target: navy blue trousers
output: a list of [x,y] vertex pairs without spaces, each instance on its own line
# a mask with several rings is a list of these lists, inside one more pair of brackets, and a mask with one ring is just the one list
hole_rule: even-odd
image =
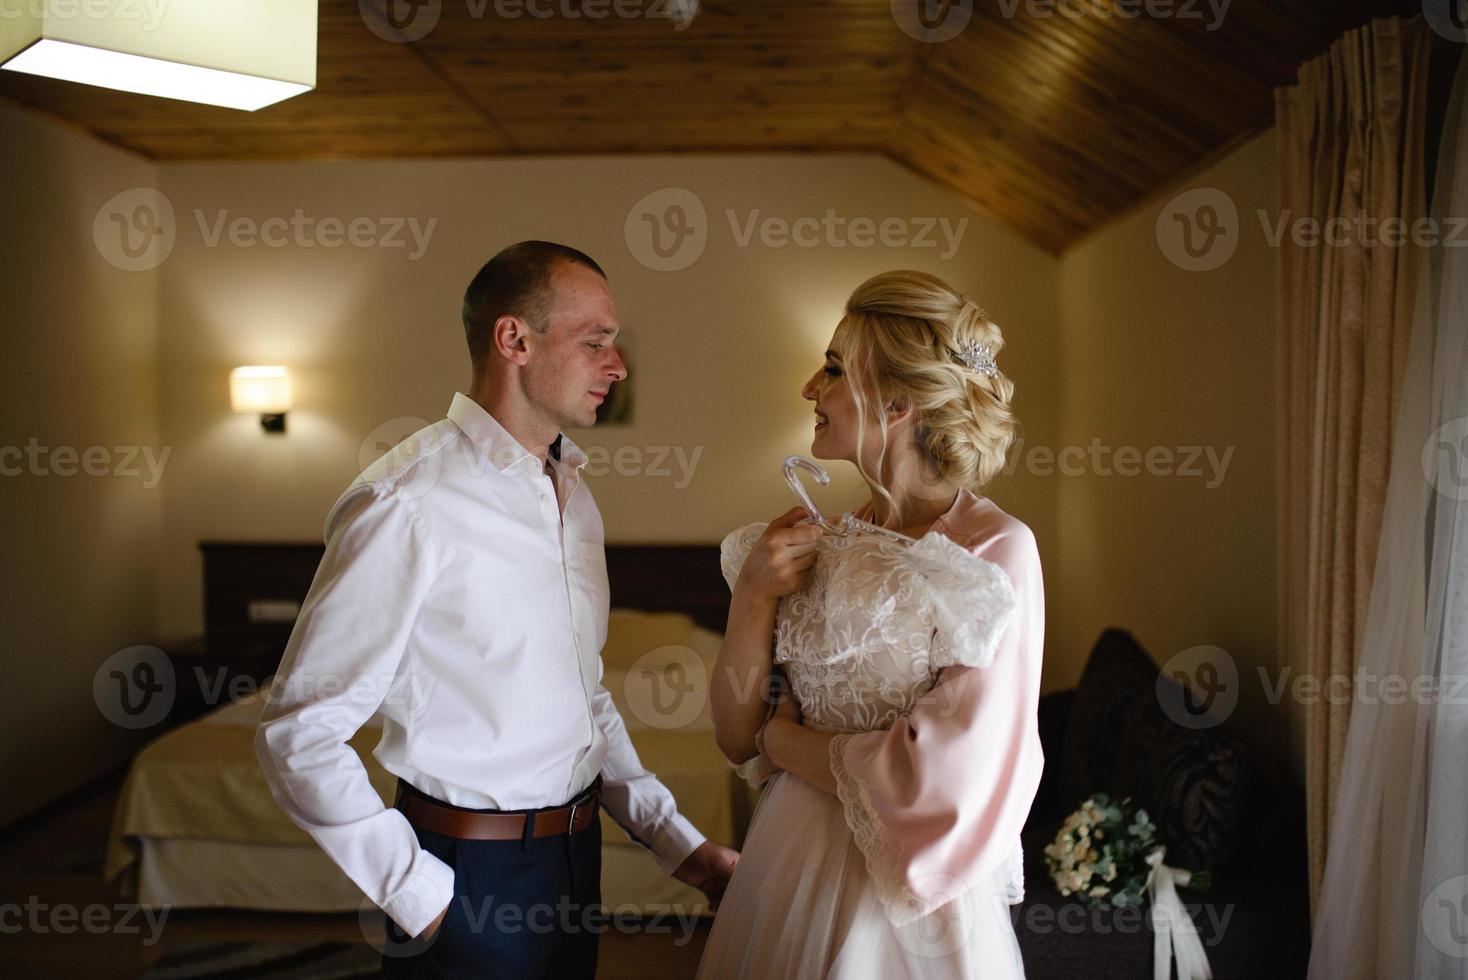
[[[596,971],[598,935],[607,928],[607,912],[601,904],[601,828],[599,818],[579,833],[504,841],[464,840],[414,828],[421,846],[454,869],[454,895],[440,928],[426,945],[408,936],[389,918],[382,965],[383,976],[392,980],[449,980],[491,978],[593,980]],[[421,793],[407,784],[400,784],[400,792]]]

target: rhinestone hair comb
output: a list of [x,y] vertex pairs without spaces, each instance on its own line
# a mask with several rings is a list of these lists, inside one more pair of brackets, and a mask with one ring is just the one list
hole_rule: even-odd
[[971,370],[989,377],[996,377],[999,373],[992,349],[988,344],[978,343],[970,343],[961,348],[957,354],[958,359]]

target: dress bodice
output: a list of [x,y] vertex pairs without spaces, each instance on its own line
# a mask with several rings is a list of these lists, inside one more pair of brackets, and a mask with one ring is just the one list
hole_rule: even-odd
[[[781,599],[775,625],[774,661],[784,669],[805,719],[820,727],[847,733],[887,729],[933,687],[941,668],[957,665],[987,667],[1015,605],[1014,590],[1005,571],[935,530],[910,545],[873,535],[841,536],[826,534],[819,541],[816,561],[803,588]],[[731,589],[745,559],[768,525],[758,522],[732,531],[721,544],[721,565]]]

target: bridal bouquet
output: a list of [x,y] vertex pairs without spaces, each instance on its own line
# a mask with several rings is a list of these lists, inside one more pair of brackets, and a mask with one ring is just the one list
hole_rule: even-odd
[[1044,848],[1047,867],[1062,896],[1077,895],[1090,906],[1140,907],[1144,894],[1149,894],[1153,903],[1152,916],[1158,942],[1153,945],[1157,977],[1170,976],[1171,964],[1176,960],[1178,980],[1206,980],[1213,975],[1193,923],[1175,890],[1180,886],[1206,890],[1212,882],[1210,873],[1185,871],[1164,865],[1165,847],[1155,840],[1156,829],[1144,809],[1131,806],[1129,797],[1113,803],[1107,795],[1097,793],[1086,800],[1064,822],[1053,843]]
[[[1117,907],[1140,906],[1157,862],[1151,855],[1161,847],[1155,839],[1156,826],[1151,823],[1145,810],[1131,806],[1129,798],[1114,802],[1105,794],[1098,793],[1089,798],[1065,820],[1053,843],[1044,849],[1048,870],[1062,896],[1076,895],[1091,905]],[[1207,888],[1206,873],[1194,873],[1189,884],[1195,888]]]

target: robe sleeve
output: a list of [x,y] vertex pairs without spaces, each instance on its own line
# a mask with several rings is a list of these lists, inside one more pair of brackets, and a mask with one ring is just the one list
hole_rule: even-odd
[[942,668],[934,687],[888,730],[838,735],[830,741],[830,761],[844,813],[889,919],[896,926],[905,925],[970,891],[1004,895],[1011,904],[1023,900],[1023,870],[1020,834],[1039,786],[1043,761],[1037,718],[1044,626],[1042,577],[1034,536],[1024,524],[1011,518],[1004,524],[971,540],[967,550],[1002,569],[1013,590],[1013,607],[997,637],[986,623],[997,607],[980,605],[973,622],[945,624],[941,603],[931,665]]

